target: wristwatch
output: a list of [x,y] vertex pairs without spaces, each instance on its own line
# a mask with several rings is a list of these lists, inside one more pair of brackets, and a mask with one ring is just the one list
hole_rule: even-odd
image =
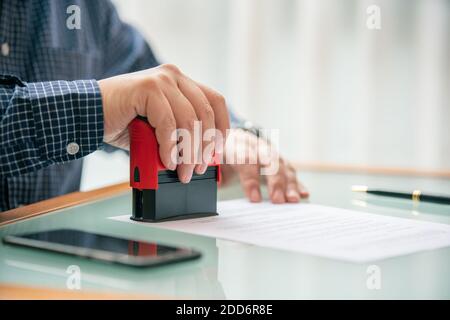
[[241,122],[234,128],[241,129],[250,133],[251,133],[259,138],[265,138],[263,134],[263,129],[260,127],[255,126],[251,121],[246,120]]

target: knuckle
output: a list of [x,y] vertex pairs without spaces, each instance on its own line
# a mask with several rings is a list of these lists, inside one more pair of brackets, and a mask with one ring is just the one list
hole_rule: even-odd
[[[286,169],[287,170],[291,172],[295,172],[296,171],[294,167],[290,161],[287,161],[283,159],[284,163],[284,165]],[[280,156],[280,160],[282,159]]]
[[176,122],[174,118],[172,117],[167,116],[162,119],[158,128],[157,129],[170,131],[176,129]]
[[245,189],[250,190],[259,187],[259,186],[258,182],[254,179],[253,179],[250,178],[243,181],[244,187]]
[[172,64],[168,63],[170,64],[165,64],[161,65],[161,68],[164,70],[168,70],[166,71],[171,72],[175,74],[181,74],[181,71],[176,65]]
[[215,116],[214,111],[209,104],[205,104],[204,117],[207,122],[210,123],[214,124]]
[[288,162],[285,167],[286,167],[286,170],[289,176],[291,176],[291,177],[296,179],[296,176],[297,172],[293,165],[292,164]]
[[196,120],[192,119],[191,120],[187,120],[183,125],[183,127],[187,130],[191,132],[193,132],[195,127],[194,121]]
[[283,184],[287,181],[287,177],[282,167],[279,167],[277,172],[269,177],[272,184]]
[[284,189],[286,186],[286,180],[282,177],[274,177],[274,179],[273,179],[269,182],[269,186],[273,189],[275,189],[279,188]]
[[158,75],[158,79],[162,82],[168,84],[173,84],[173,79],[166,73],[159,73]]
[[226,101],[224,96],[219,93],[214,93],[211,98],[211,103],[220,107],[224,107],[226,105]]
[[296,182],[297,180],[296,174],[295,173],[288,170],[287,172],[286,170],[286,177],[289,182]]
[[259,187],[259,181],[256,177],[251,176],[244,178],[242,182],[243,182],[244,186],[244,187],[248,188],[252,188]]
[[156,89],[158,88],[158,84],[157,80],[153,77],[148,77],[142,80],[142,86],[145,90],[149,90]]

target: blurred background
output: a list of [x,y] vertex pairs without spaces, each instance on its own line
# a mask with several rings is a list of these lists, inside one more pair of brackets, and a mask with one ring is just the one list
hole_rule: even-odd
[[[329,165],[391,167],[422,170],[450,170],[450,0],[444,0],[217,0],[114,0],[122,18],[139,29],[150,42],[160,60],[176,64],[188,75],[217,89],[224,94],[237,114],[263,127],[280,130],[280,150],[289,160],[302,165]],[[83,191],[128,179],[128,157],[122,153],[107,156],[97,151],[86,159],[82,182]],[[366,11],[373,4],[380,8],[380,30],[367,27],[367,20],[371,19],[373,11]]]

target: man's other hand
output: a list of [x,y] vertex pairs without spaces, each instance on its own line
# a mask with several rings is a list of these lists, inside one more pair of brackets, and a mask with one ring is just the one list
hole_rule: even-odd
[[238,175],[244,191],[248,199],[253,202],[260,202],[262,198],[260,185],[265,182],[267,184],[269,196],[273,203],[299,202],[302,198],[308,198],[309,194],[307,190],[297,178],[295,168],[288,162],[282,158],[275,152],[272,153],[270,162],[278,161],[278,170],[272,174],[265,175],[261,175],[261,168],[268,165],[267,160],[261,159],[261,149],[272,150],[265,139],[260,138],[249,132],[239,129],[232,129],[233,132],[227,140],[224,151],[224,158],[235,158],[239,156],[238,153],[243,154],[242,150],[248,150],[244,154],[248,156],[257,155],[256,163],[247,159],[242,159],[247,164],[226,164],[222,165],[222,175],[224,184],[231,180],[234,175]]

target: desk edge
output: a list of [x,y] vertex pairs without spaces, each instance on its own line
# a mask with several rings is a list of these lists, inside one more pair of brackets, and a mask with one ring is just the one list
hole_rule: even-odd
[[16,222],[48,213],[57,210],[81,204],[115,196],[130,190],[128,182],[105,187],[85,192],[75,192],[45,200],[25,206],[2,212],[0,212],[0,227]]
[[[12,223],[34,217],[57,210],[113,196],[124,193],[130,189],[128,182],[117,184],[85,192],[75,192],[35,203],[26,206],[13,209],[8,211],[0,212],[0,227]],[[382,167],[358,166],[352,165],[320,163],[314,163],[292,162],[293,166],[300,171],[335,172],[349,173],[368,174],[396,175],[405,176],[418,176],[436,178],[450,178],[450,170],[431,170],[408,168]]]

